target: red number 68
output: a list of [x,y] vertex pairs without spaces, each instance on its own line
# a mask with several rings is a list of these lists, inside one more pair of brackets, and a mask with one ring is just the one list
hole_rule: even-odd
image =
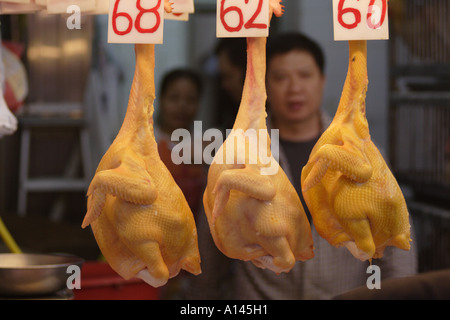
[[[152,33],[156,31],[159,27],[161,22],[161,18],[158,10],[161,5],[161,0],[157,0],[156,6],[148,9],[143,8],[141,4],[141,0],[136,0],[136,7],[139,12],[136,17],[134,24],[135,28],[140,33]],[[112,16],[112,27],[114,32],[118,35],[125,35],[131,32],[133,25],[133,19],[128,13],[124,12],[118,12],[118,8],[120,0],[115,0],[113,13]],[[151,13],[155,15],[156,21],[154,26],[150,28],[143,28],[141,25],[141,17],[146,13]],[[117,29],[117,19],[122,16],[128,20],[127,28],[122,31]]]

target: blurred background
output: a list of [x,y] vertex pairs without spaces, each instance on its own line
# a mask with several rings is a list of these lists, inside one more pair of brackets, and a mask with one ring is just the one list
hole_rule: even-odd
[[[13,51],[27,74],[16,82],[16,86],[27,86],[28,94],[22,104],[10,107],[18,118],[19,126],[15,134],[0,138],[0,213],[19,245],[32,251],[48,252],[59,251],[75,253],[87,259],[95,259],[100,255],[90,230],[81,230],[80,225],[86,211],[86,190],[99,161],[119,130],[126,110],[134,69],[134,50],[132,44],[107,44],[107,15],[81,15],[81,29],[69,30],[66,26],[67,15],[34,14],[5,14],[0,16],[2,39]],[[373,141],[381,149],[403,189],[416,233],[419,256],[419,272],[450,268],[450,144],[450,5],[448,0],[390,0],[389,4],[390,40],[368,41],[369,90],[367,96],[367,116]],[[217,112],[214,89],[218,82],[217,63],[213,54],[216,44],[216,2],[211,0],[195,0],[195,13],[186,21],[164,21],[164,44],[156,46],[156,87],[157,93],[162,75],[175,67],[189,67],[198,70],[204,78],[205,87],[198,119],[203,121],[203,130],[214,126]],[[298,30],[317,40],[325,52],[327,81],[322,108],[332,116],[336,110],[347,71],[348,44],[333,40],[332,7],[329,1],[303,0],[284,0],[285,14],[272,20],[270,33]],[[158,109],[158,96],[155,102],[156,113]],[[6,251],[0,242],[0,251]]]

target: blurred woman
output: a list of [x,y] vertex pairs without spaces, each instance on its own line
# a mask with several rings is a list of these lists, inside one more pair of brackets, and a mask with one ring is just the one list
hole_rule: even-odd
[[201,77],[194,71],[187,69],[176,69],[165,74],[162,80],[160,92],[160,113],[158,119],[158,125],[155,129],[155,137],[158,144],[158,149],[161,158],[171,173],[175,181],[182,191],[195,217],[196,217],[201,205],[201,199],[206,180],[206,173],[202,166],[192,162],[176,164],[172,161],[172,150],[178,141],[171,141],[172,132],[179,128],[190,130],[192,127],[200,104],[202,89],[202,84]]

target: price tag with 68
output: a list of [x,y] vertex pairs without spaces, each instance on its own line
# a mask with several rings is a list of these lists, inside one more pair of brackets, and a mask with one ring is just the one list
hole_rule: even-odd
[[108,43],[148,43],[161,44],[163,40],[164,0],[137,0],[133,1],[127,0],[110,0],[110,6],[108,20]]

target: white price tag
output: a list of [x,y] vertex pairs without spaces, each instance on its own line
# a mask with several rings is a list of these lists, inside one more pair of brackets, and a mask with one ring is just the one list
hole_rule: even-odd
[[172,4],[173,2],[172,9],[173,7],[172,12],[175,13],[194,13],[194,1],[192,0],[171,0]]
[[173,20],[184,21],[188,21],[189,19],[189,13],[175,13],[173,12],[169,13],[165,12],[164,15],[164,19],[167,20]]
[[95,10],[92,11],[91,14],[108,14],[109,10],[109,0],[99,0],[95,1],[97,2]]
[[389,39],[388,10],[387,0],[333,0],[334,40],[366,40]]
[[31,0],[0,0],[0,2],[16,3],[31,3]]
[[169,0],[172,4],[172,12],[170,13],[165,12],[165,19],[170,20],[188,21],[189,19],[189,14],[190,14],[194,13],[194,4],[193,0]]
[[217,10],[216,33],[217,37],[267,37],[269,32],[269,0],[217,0]]
[[47,13],[52,14],[63,14],[67,13],[68,8],[72,5],[76,5],[80,10],[80,12],[84,12],[83,13],[95,10],[96,6],[96,1],[94,0],[76,0],[78,1],[70,0],[47,0],[46,3],[46,7]]
[[159,44],[163,43],[164,6],[164,0],[110,0],[110,4],[108,20],[108,43],[148,43]]
[[10,2],[0,1],[0,15],[5,14],[25,14],[34,13],[38,11],[41,11],[44,7],[38,5],[34,3],[16,3]]

